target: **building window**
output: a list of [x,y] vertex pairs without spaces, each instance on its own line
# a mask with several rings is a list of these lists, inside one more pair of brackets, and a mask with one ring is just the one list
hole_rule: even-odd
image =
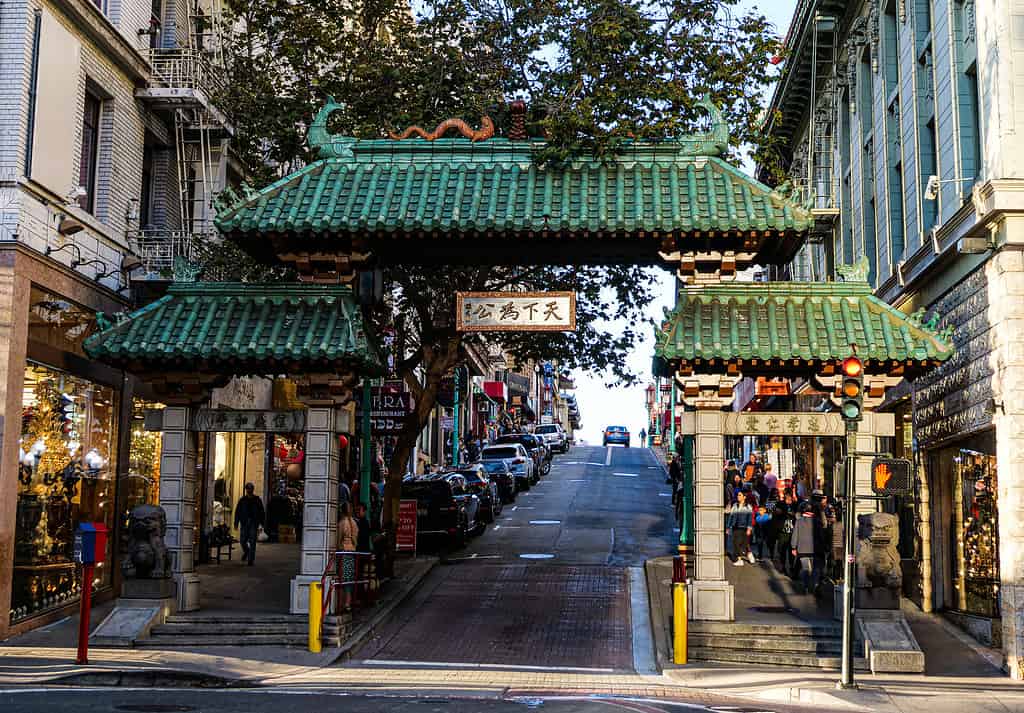
[[94,213],[97,182],[100,131],[100,120],[102,101],[92,92],[86,91],[82,127],[82,138],[80,158],[79,185],[84,190],[84,194],[79,196],[79,203],[80,207],[90,213]]
[[[959,142],[961,173],[960,177],[966,179],[978,179],[982,172],[981,134],[976,63],[977,59],[974,0],[957,0],[954,4],[953,16],[954,36],[954,50],[956,58],[956,76],[955,87],[959,120]],[[967,193],[973,180],[968,180],[961,184],[961,191]]]
[[882,17],[884,70],[885,74],[885,89],[887,98],[898,89],[899,79],[899,24],[897,18],[897,0],[890,0]]
[[143,159],[141,189],[139,207],[139,227],[143,230],[150,229],[152,221],[152,214],[154,190],[154,151],[152,145],[148,143],[143,148]]
[[865,52],[861,62],[858,80],[859,101],[858,112],[860,116],[862,148],[861,160],[862,206],[863,220],[860,244],[861,250],[857,251],[855,246],[854,260],[865,254],[869,262],[869,281],[874,285],[878,277],[878,270],[876,248],[876,219],[874,141],[874,106],[873,102],[871,60],[869,52]]
[[888,142],[887,161],[889,168],[888,182],[889,206],[889,264],[885,272],[891,274],[903,256],[905,231],[904,222],[904,182],[902,158],[902,146],[900,126],[900,103],[898,97],[891,104],[887,113],[887,124]]
[[33,16],[32,38],[30,68],[27,125],[25,149],[25,163],[24,176],[31,176],[32,169],[38,85],[40,40],[42,14],[40,10],[35,10]]
[[[841,227],[841,239],[836,251],[838,264],[848,265],[854,262],[852,255],[853,249],[853,223],[851,150],[852,134],[851,128],[852,120],[851,114],[846,111],[840,111],[840,161],[841,183],[841,209],[840,213]],[[849,100],[846,96],[840,98],[840,106],[844,106]]]
[[149,34],[150,39],[149,42],[150,49],[155,49],[159,48],[162,25],[162,0],[152,0]]

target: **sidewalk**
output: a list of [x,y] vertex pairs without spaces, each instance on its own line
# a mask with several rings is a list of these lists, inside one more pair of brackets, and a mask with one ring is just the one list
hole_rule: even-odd
[[[866,710],[888,713],[964,713],[978,711],[1024,711],[1024,685],[1008,678],[1001,670],[1001,653],[982,646],[940,616],[923,613],[911,606],[904,609],[919,644],[926,653],[926,671],[924,675],[858,673],[855,679],[859,685],[858,690],[843,691],[835,689],[838,672],[813,669],[758,665],[756,653],[752,653],[750,663],[724,664],[700,662],[679,666],[672,663],[671,596],[672,557],[648,560],[646,572],[657,661],[666,680],[675,685],[708,693],[789,704],[801,704],[835,709]],[[764,597],[755,592],[737,593],[737,619],[749,619],[749,608],[740,602],[758,602]],[[821,613],[805,608],[813,620],[819,618]],[[790,615],[772,613],[767,616],[782,619]]]
[[[236,686],[259,685],[264,681],[282,677],[307,675],[347,657],[365,641],[415,589],[439,561],[433,557],[420,557],[399,568],[394,579],[385,584],[377,604],[371,608],[356,610],[353,634],[341,647],[328,647],[316,654],[299,647],[265,646],[256,647],[146,648],[117,649],[90,646],[88,665],[78,666],[74,663],[76,656],[78,615],[0,643],[0,685],[20,685],[48,683],[73,683],[97,685],[159,685]],[[96,627],[113,603],[92,611],[91,626]]]

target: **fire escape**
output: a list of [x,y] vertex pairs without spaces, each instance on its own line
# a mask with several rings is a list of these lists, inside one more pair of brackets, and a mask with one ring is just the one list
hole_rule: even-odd
[[175,168],[171,173],[177,187],[177,220],[165,220],[165,228],[134,224],[129,230],[128,239],[133,250],[143,262],[142,277],[151,280],[170,280],[177,257],[195,263],[204,245],[217,237],[212,222],[214,215],[213,196],[223,188],[225,151],[232,129],[225,115],[218,109],[216,102],[226,89],[218,30],[220,22],[219,0],[187,0],[185,21],[179,30],[175,25],[168,29],[172,41],[155,42],[149,56],[154,78],[150,86],[136,91],[136,97],[169,117],[173,126]]

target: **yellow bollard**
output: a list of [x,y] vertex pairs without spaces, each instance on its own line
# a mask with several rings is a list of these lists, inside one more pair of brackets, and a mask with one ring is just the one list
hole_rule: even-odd
[[309,623],[308,648],[310,652],[317,653],[321,651],[322,647],[322,638],[321,634],[322,618],[322,586],[320,582],[311,582],[309,585]]
[[675,664],[680,665],[687,664],[687,648],[688,614],[687,594],[686,583],[673,583],[673,612],[674,624],[673,659]]

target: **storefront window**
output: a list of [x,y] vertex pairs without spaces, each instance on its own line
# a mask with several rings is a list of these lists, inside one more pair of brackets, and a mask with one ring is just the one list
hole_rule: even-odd
[[[102,522],[112,533],[114,526],[117,403],[114,389],[45,366],[29,363],[25,370],[19,458],[19,476],[11,621],[19,621],[75,601],[81,589],[76,566],[72,560],[74,531],[80,522]],[[111,536],[108,540],[105,561],[95,567],[93,589],[111,586]]]
[[145,413],[150,410],[163,409],[165,404],[135,398],[132,402],[131,433],[127,479],[121,490],[122,503],[120,510],[125,521],[133,508],[142,504],[159,504],[160,461],[162,444],[162,433],[158,431],[146,431],[145,426]]
[[956,482],[958,540],[957,560],[959,608],[963,611],[984,616],[999,617],[999,603],[998,499],[996,457],[971,450],[960,450],[954,461]]
[[49,292],[33,286],[30,293],[30,300],[28,334],[30,340],[67,352],[83,355],[82,342],[96,330],[95,313]]
[[300,541],[304,506],[304,492],[305,442],[303,434],[281,434],[273,437],[272,469],[268,497],[267,520],[267,531],[271,542],[294,543]]

